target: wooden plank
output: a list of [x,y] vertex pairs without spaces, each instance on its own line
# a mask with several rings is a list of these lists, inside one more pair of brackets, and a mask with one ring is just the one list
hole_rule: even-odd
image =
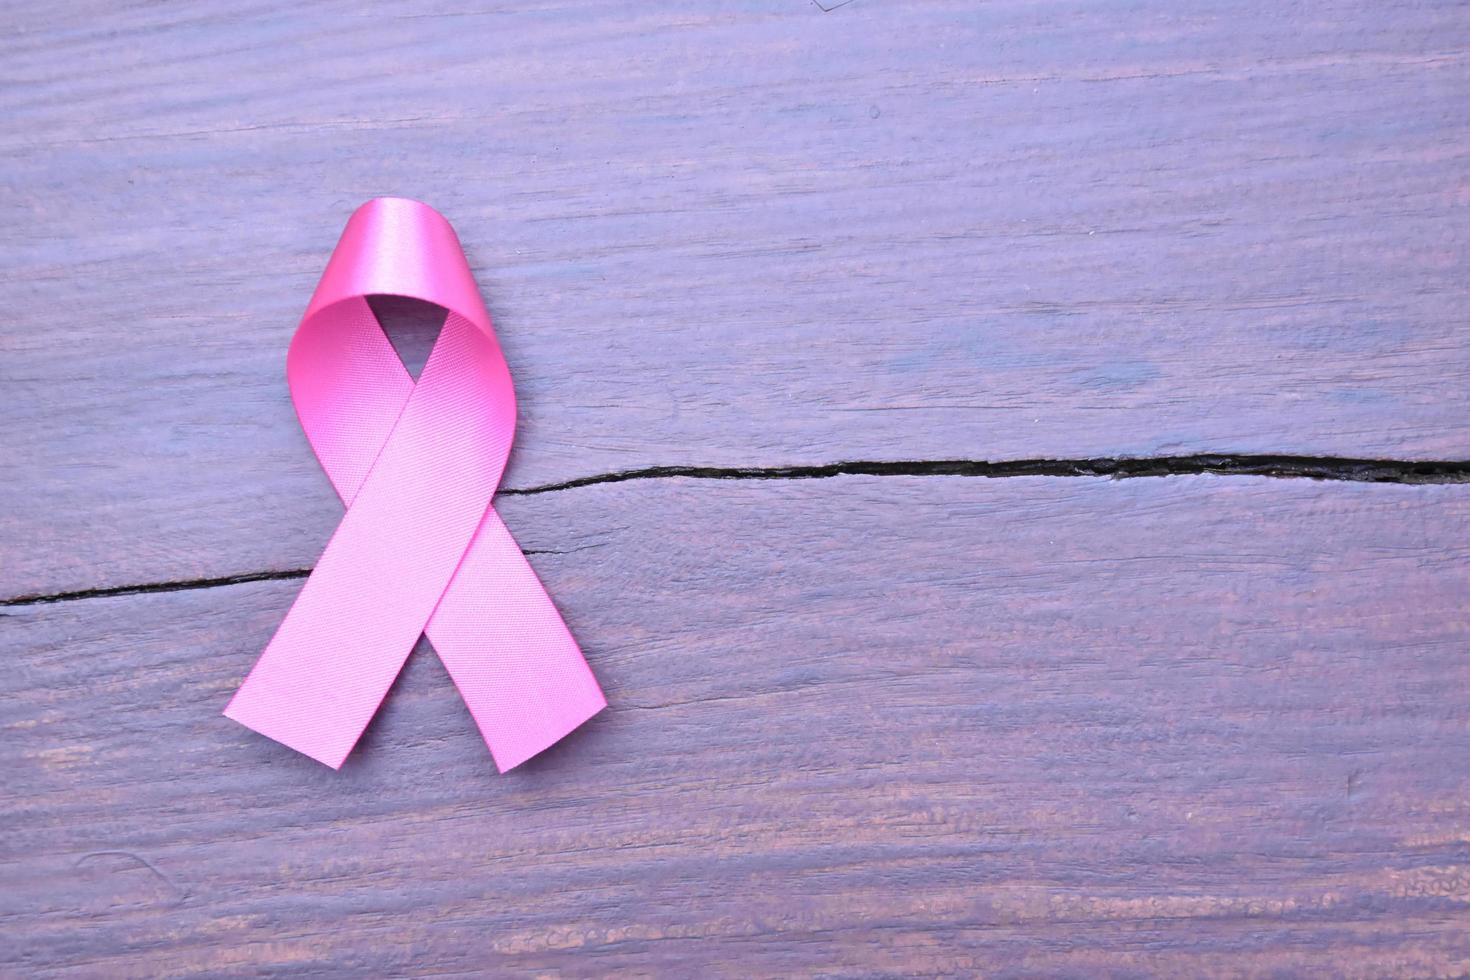
[[9,4],[1,14],[0,178],[1,333],[0,461],[8,493],[0,534],[25,545],[0,569],[0,596],[233,574],[309,564],[337,509],[297,431],[281,377],[286,342],[347,213],[376,193],[418,195],[448,212],[464,237],[518,379],[523,425],[508,482],[521,487],[656,464],[775,465],[868,459],[1088,457],[1212,451],[1432,458],[1470,457],[1470,352],[1465,343],[1470,22],[1459,3],[1282,5],[1234,0],[1185,9],[1171,2],[852,2],[830,13],[801,2],[442,6],[418,0],[376,15],[303,4]]
[[1133,481],[852,477],[823,481],[665,481],[604,485],[506,501],[505,509],[609,690],[611,709],[527,768],[498,778],[440,666],[421,649],[348,766],[335,774],[217,715],[291,600],[294,582],[36,605],[6,611],[0,761],[7,778],[0,895],[0,962],[14,974],[140,976],[259,971],[290,975],[669,972],[687,976],[933,973],[1458,975],[1470,968],[1470,735],[1465,712],[1470,489],[1201,477]]

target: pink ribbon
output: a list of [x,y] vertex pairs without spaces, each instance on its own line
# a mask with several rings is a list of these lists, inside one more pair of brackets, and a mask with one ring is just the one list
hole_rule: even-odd
[[[288,356],[288,385],[305,435],[348,510],[277,632],[223,713],[228,717],[334,768],[340,767],[384,698],[421,633],[427,634],[472,714],[502,773],[551,745],[604,707],[606,701],[565,624],[491,504],[511,447],[517,409],[510,374],[455,231],[441,214],[419,202],[384,197],[365,204],[351,217],[293,339]],[[416,384],[365,302],[372,293],[414,297],[447,309],[447,318]]]

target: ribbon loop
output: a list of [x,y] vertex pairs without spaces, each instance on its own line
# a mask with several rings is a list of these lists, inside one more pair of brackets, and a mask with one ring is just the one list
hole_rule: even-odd
[[[385,197],[366,204],[351,217],[290,346],[287,378],[302,428],[348,511],[274,637],[224,712],[227,716],[334,768],[340,767],[380,704],[421,633],[427,635],[470,710],[501,772],[508,770],[554,743],[605,706],[604,697],[558,612],[491,504],[511,447],[516,415],[512,380],[460,245],[449,222],[426,204]],[[415,384],[366,302],[374,294],[409,296],[446,308],[445,324]]]

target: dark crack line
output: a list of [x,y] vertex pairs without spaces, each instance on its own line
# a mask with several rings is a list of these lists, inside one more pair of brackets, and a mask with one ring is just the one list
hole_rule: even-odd
[[311,568],[259,572],[229,576],[120,586],[81,590],[51,594],[34,594],[0,600],[0,607],[8,607],[63,602],[74,600],[196,590],[255,582],[303,579],[310,574]]
[[[783,480],[824,479],[842,476],[935,476],[1001,478],[1036,476],[1069,478],[1084,477],[1120,479],[1190,475],[1253,476],[1324,481],[1415,485],[1470,483],[1470,461],[1417,461],[1262,454],[1198,454],[1185,456],[1137,458],[1035,459],[993,462],[977,460],[896,461],[848,461],[821,465],[754,468],[679,466],[657,466],[589,476],[552,484],[499,491],[498,496],[528,496],[603,484],[673,478],[712,480]],[[196,590],[256,582],[296,580],[309,576],[310,567],[226,576],[21,596],[0,600],[0,608],[73,601],[84,599]],[[525,554],[563,554],[559,551],[528,549]]]
[[1256,476],[1327,481],[1413,484],[1470,483],[1470,461],[1404,461],[1341,457],[1318,457],[1263,454],[1198,454],[1186,456],[1137,458],[1033,459],[994,462],[977,460],[895,461],[850,461],[812,466],[737,468],[681,466],[658,466],[583,477],[557,483],[518,489],[501,489],[499,496],[533,495],[601,484],[680,477],[699,479],[749,480],[823,479],[847,475],[884,476],[950,476],[1000,478],[1031,476],[1133,478],[1189,475]]

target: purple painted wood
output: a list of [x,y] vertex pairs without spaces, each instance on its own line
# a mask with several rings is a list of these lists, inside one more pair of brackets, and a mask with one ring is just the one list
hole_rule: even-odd
[[662,973],[681,976],[942,973],[1454,975],[1470,968],[1470,807],[1465,794],[1470,498],[1461,487],[1400,487],[1201,477],[1152,480],[881,478],[761,482],[670,480],[595,486],[505,504],[609,692],[610,710],[527,768],[498,778],[442,668],[421,648],[364,743],[338,775],[217,716],[296,590],[292,581],[8,609],[0,756],[8,803],[0,893],[0,958],[13,973],[119,976],[267,971],[277,974]]
[[656,464],[751,466],[877,459],[1085,457],[1214,451],[1459,458],[1470,456],[1466,189],[1470,166],[1470,22],[1462,4],[1276,3],[854,2],[828,14],[804,0],[712,6],[401,4],[387,10],[214,1],[191,5],[10,4],[0,16],[5,85],[0,85],[0,247],[3,335],[0,465],[14,494],[0,519],[10,550],[0,571],[0,596],[234,574],[309,564],[337,510],[298,434],[282,382],[285,345],[348,212],[376,193],[417,195],[444,209],[463,234],[518,379],[523,418],[509,485],[526,486]]
[[[1269,5],[1260,0],[850,3],[828,14],[806,2],[519,5],[56,4],[23,2],[0,10],[0,488],[0,599],[156,583],[166,592],[0,606],[7,667],[0,677],[0,974],[26,976],[607,974],[856,976],[935,973],[1459,975],[1470,971],[1466,705],[1470,487],[1333,484],[1238,477],[1141,480],[863,477],[794,481],[643,480],[503,498],[500,507],[581,639],[613,705],[587,729],[519,772],[498,778],[437,662],[420,649],[358,754],[335,776],[218,716],[299,587],[296,579],[194,589],[185,580],[305,569],[340,516],[291,414],[282,372],[286,343],[347,213],[376,193],[417,195],[448,212],[464,237],[518,381],[522,419],[508,484],[519,489],[658,465],[767,467],[851,460],[1006,460],[1224,452],[1433,459],[1470,458],[1467,310],[1470,20],[1462,3]],[[431,331],[417,320],[396,336],[420,355]]]

